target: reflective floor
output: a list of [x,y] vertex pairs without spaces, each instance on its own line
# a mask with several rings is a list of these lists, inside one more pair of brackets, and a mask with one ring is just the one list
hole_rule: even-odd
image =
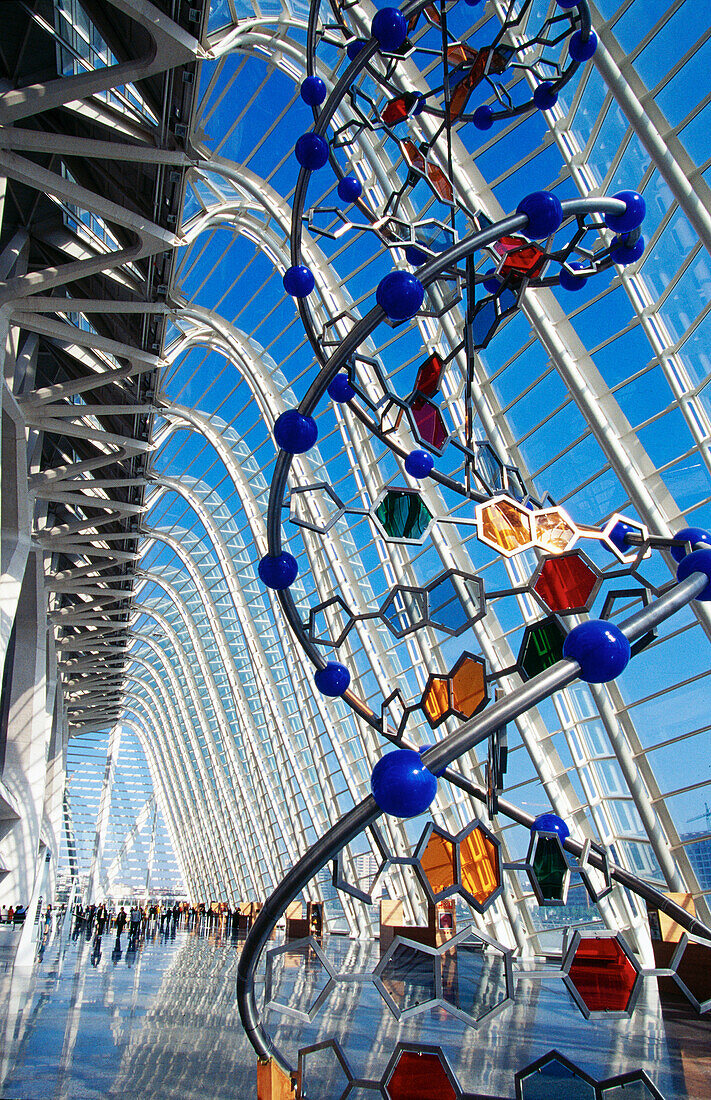
[[[0,925],[0,1096],[9,1100],[170,1097],[245,1100],[256,1096],[253,1053],[242,1033],[234,1000],[235,974],[241,941],[180,931],[174,936],[151,935],[134,951],[113,951],[114,937],[104,937],[99,953],[91,941],[54,931],[33,969],[13,968],[13,946],[18,933]],[[299,1047],[338,1037],[356,1075],[373,1081],[381,1076],[397,1041],[441,1044],[464,1088],[476,1094],[513,1098],[513,1073],[554,1047],[598,1080],[633,1069],[644,1068],[667,1100],[711,1098],[711,1020],[661,1009],[654,980],[647,980],[632,1019],[586,1021],[555,974],[516,974],[516,999],[472,1027],[440,1005],[398,1022],[373,980],[331,983],[319,958],[298,948],[274,956],[271,1001],[303,1014],[322,1000],[312,1022],[270,1009],[267,1016],[274,1039],[295,1064]],[[446,1005],[473,1016],[497,1007],[506,993],[501,962],[463,951],[456,964],[441,967],[441,995]],[[382,986],[397,1011],[416,1008],[435,994],[431,962],[401,953],[382,974]],[[377,945],[333,937],[323,945],[330,967],[337,974],[366,975],[379,961]],[[329,1051],[306,1061],[308,1100],[334,1100],[346,1084]],[[377,1093],[360,1088],[350,1095],[371,1100]]]

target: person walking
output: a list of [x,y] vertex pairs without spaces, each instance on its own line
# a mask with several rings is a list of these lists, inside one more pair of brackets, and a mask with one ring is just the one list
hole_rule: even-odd
[[116,936],[115,949],[120,951],[121,946],[120,939],[127,921],[127,916],[124,908],[122,905],[116,919]]

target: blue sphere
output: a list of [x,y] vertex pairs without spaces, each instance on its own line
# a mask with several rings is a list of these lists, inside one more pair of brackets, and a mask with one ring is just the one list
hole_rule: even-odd
[[420,115],[423,111],[427,105],[426,96],[418,93],[418,97],[415,105],[411,112],[412,117],[416,117]]
[[613,238],[610,248],[610,255],[613,262],[621,266],[625,266],[634,262],[640,258],[644,252],[645,246],[645,241],[642,236],[638,237],[636,241],[632,243],[628,243],[623,235]]
[[347,55],[350,60],[354,60],[358,55],[366,44],[366,41],[362,39],[354,39],[349,42],[346,48]]
[[618,520],[607,536],[614,546],[623,553],[629,553],[633,545],[626,541],[626,535],[631,534],[640,535],[640,529],[621,520]]
[[309,76],[301,83],[300,93],[303,100],[308,106],[317,106],[324,102],[327,94],[327,89],[323,80],[317,76]]
[[260,561],[258,567],[258,574],[263,584],[270,589],[279,590],[287,588],[295,581],[298,571],[298,565],[296,560],[289,552],[284,551],[276,556],[266,555]]
[[465,4],[469,6],[473,7],[477,6],[483,2],[483,0],[465,0]]
[[570,836],[570,831],[565,821],[551,811],[537,816],[531,826],[531,832],[539,832],[554,833],[558,835],[562,842]]
[[430,475],[434,466],[434,461],[431,455],[427,452],[423,450],[414,450],[407,455],[405,462],[405,468],[408,474],[417,479],[422,479]]
[[305,298],[314,288],[315,282],[314,275],[308,267],[301,265],[296,265],[287,269],[283,277],[283,285],[286,293],[295,298]]
[[419,753],[411,749],[398,749],[383,756],[374,767],[371,778],[371,791],[379,807],[385,812],[395,817],[408,818],[418,816],[426,810],[434,799],[437,789],[437,779],[423,764]]
[[604,220],[607,227],[616,232],[622,234],[629,233],[640,227],[644,219],[646,211],[646,205],[644,199],[638,192],[626,190],[615,194],[614,198],[621,200],[627,205],[624,213],[618,215],[604,214]]
[[490,294],[495,294],[501,286],[501,280],[497,277],[495,269],[491,268],[485,272],[485,277],[482,284],[485,290]]
[[474,126],[478,129],[484,131],[490,129],[493,124],[493,113],[492,109],[489,105],[485,104],[477,108],[472,119]]
[[281,414],[277,419],[274,426],[274,437],[277,444],[281,449],[291,454],[298,454],[305,453],[315,444],[318,434],[318,429],[315,421],[312,417],[303,415],[297,409],[290,409]]
[[351,400],[355,395],[355,391],[349,381],[348,375],[344,374],[337,374],[330,383],[327,390],[329,397],[337,403],[345,403]]
[[328,144],[323,137],[312,132],[307,132],[299,137],[295,146],[295,154],[300,165],[309,170],[314,170],[323,167],[328,160],[329,149]]
[[405,255],[408,262],[413,266],[420,266],[427,262],[430,258],[427,254],[415,245],[408,245],[405,249]]
[[521,200],[516,209],[516,213],[528,215],[528,225],[525,229],[526,234],[533,239],[540,239],[547,238],[559,228],[563,219],[561,203],[557,196],[548,191],[538,191],[528,195]]
[[580,0],[557,0],[558,6],[565,9],[569,9],[577,6]]
[[314,677],[316,686],[321,694],[331,697],[339,697],[343,695],[350,685],[351,677],[347,668],[338,662],[328,662],[324,667],[317,670]]
[[699,601],[711,601],[711,549],[700,549],[694,551],[682,559],[677,568],[677,580],[682,581],[695,572],[705,573],[709,581],[703,590],[694,598]]
[[568,265],[572,270],[562,267],[559,276],[559,284],[562,289],[569,291],[577,291],[583,288],[587,282],[587,278],[571,273],[579,269],[584,265],[572,262]]
[[598,43],[598,38],[595,32],[591,30],[587,39],[583,42],[582,31],[578,30],[572,34],[569,43],[569,54],[572,60],[579,63],[582,63],[590,59],[595,53]]
[[394,271],[383,278],[378,285],[376,293],[376,300],[389,318],[395,321],[403,321],[414,317],[420,308],[424,299],[424,288],[418,279],[409,272],[401,271]]
[[553,89],[553,84],[549,81],[545,81],[537,86],[533,94],[533,100],[536,107],[540,110],[549,110],[554,107],[558,100],[558,95]]
[[619,628],[611,622],[600,620],[588,620],[574,627],[565,639],[563,647],[564,657],[577,661],[580,666],[580,678],[589,683],[605,683],[614,679],[622,673],[629,662],[631,654],[629,641]]
[[[688,527],[682,529],[675,533],[674,538],[681,540],[692,545],[700,543],[704,544],[698,549],[703,549],[707,547],[711,547],[711,532],[701,528],[695,527]],[[674,546],[670,548],[673,559],[679,564],[688,554],[683,546]]]
[[396,51],[401,47],[407,36],[407,20],[397,8],[387,7],[381,9],[375,14],[371,26],[371,35],[377,39],[382,50],[389,52]]
[[343,201],[351,203],[357,200],[362,195],[362,186],[359,180],[354,176],[345,176],[339,182],[337,188],[337,192],[339,196]]

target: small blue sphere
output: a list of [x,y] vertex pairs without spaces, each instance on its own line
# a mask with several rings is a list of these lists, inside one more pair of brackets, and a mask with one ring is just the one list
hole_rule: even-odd
[[642,236],[638,237],[636,241],[632,243],[628,243],[624,236],[616,236],[612,241],[610,247],[610,256],[614,263],[623,266],[629,265],[637,260],[643,255],[645,247],[645,241]]
[[359,180],[354,176],[345,176],[339,182],[337,188],[337,192],[339,196],[343,201],[351,203],[356,201],[362,195],[362,186]]
[[329,397],[334,401],[338,403],[347,403],[355,396],[355,392],[346,374],[337,374],[330,383],[327,390]]
[[415,105],[411,112],[412,117],[416,117],[420,115],[426,107],[427,103],[425,95],[419,94]]
[[640,227],[644,219],[646,211],[645,199],[638,193],[634,191],[625,190],[615,194],[614,198],[621,200],[627,205],[624,213],[618,215],[604,214],[604,220],[607,227],[616,232],[622,234],[629,233]]
[[407,455],[405,462],[405,468],[408,474],[417,479],[422,479],[429,476],[434,466],[434,460],[430,454],[423,450],[414,450]]
[[327,94],[327,89],[323,80],[317,76],[309,76],[301,83],[300,93],[303,100],[308,106],[317,106],[324,102]]
[[283,277],[283,285],[286,293],[295,298],[305,298],[314,288],[315,282],[314,275],[308,267],[301,265],[296,265],[287,269]]
[[572,629],[565,639],[563,647],[564,657],[577,661],[580,666],[580,678],[589,683],[605,683],[614,679],[622,673],[629,662],[631,654],[629,641],[619,628],[611,622],[600,620],[589,620],[579,624]]
[[494,122],[492,109],[488,104],[483,104],[475,110],[472,121],[475,127],[480,130],[484,131],[491,128]]
[[339,697],[343,695],[350,685],[351,677],[347,668],[338,662],[329,662],[322,668],[317,670],[314,677],[316,686],[321,694],[331,697]]
[[531,832],[537,832],[556,833],[560,838],[562,842],[570,836],[570,831],[565,821],[551,811],[537,816],[531,826]]
[[[699,543],[704,544],[698,549],[703,549],[707,547],[711,547],[711,532],[701,528],[695,527],[688,527],[682,529],[675,533],[674,538],[689,543],[693,546]],[[684,546],[675,546],[670,548],[673,559],[679,563],[688,555]]]
[[501,280],[497,277],[495,269],[491,268],[485,272],[485,277],[482,284],[487,293],[491,294],[495,294],[501,286]]
[[376,293],[376,300],[389,318],[394,321],[403,321],[414,317],[420,308],[424,299],[424,288],[418,279],[409,272],[401,271],[394,271],[384,277],[378,285]]
[[381,9],[375,14],[371,26],[371,35],[377,39],[382,50],[389,52],[396,51],[401,47],[407,36],[407,20],[397,8],[387,7]]
[[289,587],[295,581],[298,571],[298,565],[296,560],[289,552],[284,551],[275,556],[267,555],[260,560],[258,567],[258,574],[263,584],[270,589],[281,590]]
[[324,166],[328,160],[329,149],[328,144],[323,137],[312,132],[307,132],[299,137],[295,146],[295,154],[300,165],[309,170],[315,170]]
[[582,32],[579,29],[572,34],[569,43],[569,54],[572,60],[579,63],[582,63],[590,59],[594,54],[597,48],[598,42],[598,38],[595,32],[591,29],[587,40],[583,41]]
[[346,51],[348,57],[351,61],[355,59],[367,43],[362,39],[353,39],[347,44]]
[[411,749],[398,749],[383,756],[374,767],[371,778],[371,791],[376,802],[383,811],[393,816],[404,818],[414,817],[424,813],[434,799],[437,789],[437,779],[423,764],[419,753]]
[[565,9],[569,9],[577,6],[580,0],[557,0],[558,6]]
[[477,6],[483,2],[483,0],[465,0],[465,3],[469,6],[473,7]]
[[516,208],[516,213],[528,215],[528,225],[525,229],[526,234],[533,239],[540,239],[547,238],[559,228],[563,219],[561,203],[557,196],[548,191],[537,191],[523,198]]
[[558,95],[553,89],[553,84],[549,81],[545,81],[537,86],[533,94],[533,100],[536,107],[540,110],[549,110],[553,108],[558,100]]
[[699,601],[711,601],[711,549],[700,549],[692,552],[682,559],[677,568],[677,580],[682,581],[695,572],[705,573],[709,582],[695,598]]
[[274,426],[274,437],[277,444],[281,449],[291,454],[299,454],[307,452],[315,444],[318,434],[318,430],[315,420],[310,416],[305,416],[295,409],[284,411],[277,419]]
[[626,535],[631,534],[640,535],[640,529],[619,519],[607,536],[614,546],[622,553],[628,553],[632,545],[626,541]]
[[430,258],[427,254],[415,245],[408,245],[405,249],[405,255],[408,263],[409,263],[413,266],[420,266],[427,262]]
[[562,289],[575,292],[583,288],[587,282],[587,277],[583,277],[572,272],[582,269],[583,265],[572,261],[569,265],[571,271],[564,267],[561,268],[559,276],[559,284]]

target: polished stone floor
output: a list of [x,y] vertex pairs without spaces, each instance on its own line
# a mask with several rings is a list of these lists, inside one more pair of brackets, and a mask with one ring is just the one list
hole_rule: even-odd
[[[134,951],[113,952],[113,937],[104,937],[99,955],[92,942],[55,929],[33,969],[13,967],[13,945],[19,933],[0,925],[0,1096],[5,1100],[88,1100],[92,1098],[249,1100],[256,1095],[253,1053],[241,1031],[233,993],[240,941],[180,931],[173,937],[150,936]],[[515,975],[516,999],[473,1027],[440,1005],[398,1022],[371,979],[328,983],[328,974],[315,954],[298,948],[274,954],[270,999],[287,1011],[268,1010],[267,1018],[273,1038],[295,1065],[299,1048],[335,1037],[340,1041],[355,1076],[372,1081],[380,1077],[397,1042],[436,1043],[443,1047],[464,1088],[473,1094],[513,1098],[512,1074],[554,1047],[598,1080],[632,1069],[644,1068],[667,1100],[711,1098],[711,1020],[661,1010],[653,980],[647,980],[632,1019],[586,1021],[554,972]],[[474,952],[461,952],[456,969],[442,967],[442,996],[447,1005],[472,1016],[496,1006],[504,990],[501,964]],[[382,975],[383,986],[398,1011],[417,1008],[435,995],[431,961],[402,953]],[[367,975],[378,962],[376,945],[333,937],[323,945],[330,967],[336,974]],[[309,1100],[335,1100],[346,1082],[330,1051],[306,1059],[305,1072]],[[322,993],[322,1004],[311,1022],[294,1016],[313,1007]],[[361,1087],[349,1095],[370,1100],[379,1094]],[[621,1100],[643,1094],[619,1092]]]

